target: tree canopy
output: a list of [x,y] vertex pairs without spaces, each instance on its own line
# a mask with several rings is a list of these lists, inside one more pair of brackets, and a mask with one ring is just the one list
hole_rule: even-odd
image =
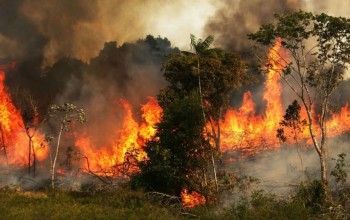
[[[335,17],[324,14],[315,14],[308,12],[299,11],[287,14],[275,14],[275,23],[263,24],[256,33],[249,34],[249,38],[261,45],[269,48],[279,40],[284,52],[277,52],[277,56],[275,61],[282,60],[287,64],[282,66],[283,70],[279,72],[284,81],[301,101],[307,113],[307,122],[310,134],[314,147],[320,158],[322,186],[326,201],[328,199],[327,188],[328,183],[327,178],[326,146],[327,134],[326,120],[329,115],[329,106],[330,96],[335,90],[343,79],[344,74],[350,61],[350,19],[342,17]],[[314,113],[314,108],[317,103],[320,113]],[[319,126],[320,133],[316,132],[314,126]],[[315,125],[314,125],[314,119],[317,123]]]

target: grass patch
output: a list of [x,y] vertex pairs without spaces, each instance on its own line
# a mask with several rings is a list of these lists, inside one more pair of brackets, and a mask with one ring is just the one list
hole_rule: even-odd
[[23,193],[6,190],[0,191],[0,207],[1,219],[170,219],[181,219],[180,215],[170,208],[165,208],[150,201],[145,197],[143,193],[120,189],[112,193],[101,193],[90,195],[83,193],[73,192],[75,193],[67,192],[46,193],[40,192],[29,192]]

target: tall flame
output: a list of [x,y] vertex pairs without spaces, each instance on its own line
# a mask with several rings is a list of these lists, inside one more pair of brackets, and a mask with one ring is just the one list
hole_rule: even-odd
[[[237,110],[229,109],[225,116],[225,119],[221,121],[222,138],[221,149],[224,151],[239,149],[243,150],[247,155],[256,153],[266,148],[274,148],[279,147],[279,141],[276,136],[276,131],[279,127],[279,123],[283,117],[284,111],[281,100],[281,95],[282,87],[280,81],[280,74],[286,63],[287,54],[282,50],[281,39],[277,39],[276,43],[270,50],[268,56],[268,73],[266,77],[265,87],[263,97],[266,102],[266,112],[262,115],[256,115],[255,109],[255,105],[251,97],[251,92],[244,93],[242,106]],[[350,113],[348,105],[342,107],[339,114],[331,113],[331,117],[326,123],[327,125],[328,137],[334,137],[346,131],[350,130]],[[301,138],[306,139],[310,139],[310,134],[306,125],[301,132]],[[317,135],[321,132],[315,121],[313,121],[314,129]],[[301,115],[302,119],[307,119],[306,111],[302,107]]]
[[148,102],[141,106],[142,116],[142,121],[139,125],[134,118],[131,107],[128,101],[124,100],[120,101],[124,109],[125,115],[121,129],[115,132],[114,138],[111,142],[111,146],[102,147],[93,145],[91,139],[86,135],[77,135],[75,145],[80,149],[81,153],[87,157],[89,161],[89,167],[85,167],[93,171],[103,171],[105,175],[113,175],[113,168],[126,162],[127,162],[127,154],[134,151],[136,154],[136,159],[140,159],[146,156],[142,149],[142,145],[148,140],[154,135],[156,130],[154,126],[161,119],[162,110],[158,104],[157,100],[153,97],[149,97]]
[[278,145],[278,140],[276,137],[276,129],[278,128],[280,119],[283,114],[283,107],[280,98],[282,87],[280,81],[280,76],[278,72],[285,66],[285,61],[278,56],[281,52],[281,45],[280,41],[278,41],[270,50],[268,57],[269,64],[268,65],[268,73],[266,77],[265,87],[263,95],[263,98],[266,102],[266,111],[264,115],[256,115],[255,108],[255,104],[252,99],[250,92],[246,92],[243,97],[243,102],[239,110],[229,109],[224,120],[222,120],[220,124],[222,132],[222,142],[221,146],[223,151],[234,149],[244,149],[248,151],[255,151],[257,146],[265,146],[269,147]]
[[[24,123],[20,114],[19,110],[15,107],[9,94],[4,84],[5,80],[5,72],[0,69],[0,152],[1,156],[0,163],[2,165],[17,165],[21,166],[28,165],[28,144],[29,140],[27,135],[26,135]],[[33,146],[36,156],[36,160],[40,161],[45,159],[47,157],[48,149],[41,147],[41,140],[43,140],[43,134],[37,133],[33,138]]]

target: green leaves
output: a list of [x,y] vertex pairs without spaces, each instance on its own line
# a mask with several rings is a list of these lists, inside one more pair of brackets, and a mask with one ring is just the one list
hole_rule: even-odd
[[141,173],[132,178],[134,182],[136,180],[148,190],[156,190],[162,192],[178,195],[184,187],[198,190],[202,190],[199,184],[203,182],[202,175],[206,171],[210,149],[210,145],[203,135],[203,130],[204,122],[201,112],[200,101],[198,95],[198,91],[194,91],[181,99],[176,99],[164,109],[162,121],[157,126],[157,131],[155,136],[152,140],[148,142],[144,148],[149,160],[140,162]]
[[334,176],[337,183],[341,183],[343,186],[346,182],[347,177],[347,173],[345,169],[346,167],[345,161],[346,155],[345,153],[340,153],[342,154],[338,154],[338,159],[331,158],[333,159],[331,160],[335,160],[336,162],[334,169],[331,171],[331,175]]
[[302,127],[307,125],[307,124],[306,120],[302,120],[300,115],[301,107],[298,102],[295,99],[288,107],[284,116],[283,115],[283,119],[280,123],[280,124],[283,128],[281,128],[277,129],[277,137],[283,142],[287,141],[287,136],[285,136],[284,128],[288,128],[286,129],[291,129],[294,136],[295,141],[296,141],[298,133],[301,133],[302,129]]
[[321,92],[320,94],[330,94],[343,78],[344,71],[350,62],[350,20],[343,17],[335,17],[324,14],[313,14],[309,12],[299,11],[287,14],[275,14],[275,22],[262,25],[256,33],[252,33],[248,35],[250,39],[261,45],[270,47],[274,44],[277,38],[281,38],[281,44],[285,51],[277,55],[281,58],[291,62],[283,70],[283,77],[293,76],[294,78],[290,81],[298,81],[297,84],[301,85],[300,91],[306,88],[302,85],[306,85]]
[[192,33],[190,36],[191,41],[190,45],[192,50],[193,49],[194,50],[196,55],[200,56],[201,55],[210,47],[214,40],[213,36],[209,35],[204,41],[201,39],[197,39]]
[[293,47],[296,49],[298,49],[297,45],[302,41],[309,38],[313,32],[310,30],[311,26],[313,17],[312,13],[302,12],[304,11],[299,11],[289,14],[285,14],[283,15],[279,14],[275,14],[276,23],[263,24],[260,28],[258,32],[254,33],[248,35],[249,39],[253,40],[263,45],[273,45],[276,38],[280,37],[284,39],[282,45],[287,48],[289,47]]

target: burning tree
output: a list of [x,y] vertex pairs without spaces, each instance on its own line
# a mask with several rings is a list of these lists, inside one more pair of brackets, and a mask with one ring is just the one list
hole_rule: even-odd
[[220,152],[220,125],[219,121],[223,118],[230,105],[230,96],[233,90],[248,81],[249,77],[244,70],[245,66],[241,59],[237,55],[230,53],[218,48],[210,48],[213,41],[213,36],[208,36],[205,40],[199,39],[197,40],[195,36],[191,34],[191,46],[193,52],[182,51],[181,54],[170,56],[168,60],[163,64],[164,76],[171,85],[167,90],[172,90],[181,94],[187,94],[195,89],[199,90],[203,118],[208,125],[204,127],[209,136],[213,138],[216,150]]
[[15,92],[15,97],[14,101],[19,110],[23,120],[23,123],[28,140],[28,175],[31,171],[31,165],[33,168],[33,174],[35,177],[36,169],[36,151],[34,147],[34,141],[33,139],[36,133],[43,118],[39,116],[38,110],[39,106],[38,101],[34,99],[34,98],[28,90],[24,90],[16,89]]
[[[51,184],[53,190],[55,187],[55,182],[56,164],[60,146],[61,136],[64,131],[68,131],[70,126],[74,119],[79,122],[82,123],[86,122],[85,115],[84,111],[82,109],[78,109],[75,105],[69,103],[65,103],[62,105],[52,105],[49,107],[48,116],[51,118],[56,118],[56,119],[59,124],[58,133],[56,139],[56,144],[55,148],[51,147],[50,154],[51,170],[50,168],[51,174]],[[53,139],[52,137],[48,137],[49,140]]]
[[[346,69],[350,61],[350,19],[339,17],[335,17],[324,14],[314,14],[301,11],[283,15],[275,14],[275,23],[263,24],[258,31],[249,35],[249,38],[255,41],[259,44],[269,48],[277,41],[289,55],[278,53],[278,59],[282,59],[285,64],[282,71],[278,71],[285,82],[300,100],[306,112],[307,122],[308,128],[313,145],[318,154],[320,160],[322,188],[326,201],[329,196],[327,192],[328,187],[327,178],[327,156],[326,152],[327,142],[327,127],[326,120],[329,115],[329,103],[331,95],[342,80]],[[318,115],[314,110],[316,104],[320,110]]]
[[208,162],[210,161],[210,152],[209,143],[204,136],[203,130],[204,122],[202,115],[198,93],[193,92],[182,99],[178,99],[165,108],[163,112],[163,117],[161,122],[157,124],[157,130],[155,135],[152,140],[147,143],[144,149],[147,154],[148,159],[144,160],[139,164],[141,173],[134,176],[133,183],[143,187],[149,190],[154,190],[179,196],[181,192],[184,188],[188,188],[197,190],[203,192],[203,187],[205,187],[205,173],[207,173]]
[[[213,185],[212,173],[218,190],[215,172],[214,155],[220,152],[220,121],[228,108],[231,92],[248,78],[244,71],[244,65],[239,57],[218,48],[208,49],[213,39],[209,37],[205,41],[197,40],[192,34],[191,39],[191,46],[195,49],[195,53],[185,52],[170,55],[163,65],[164,76],[169,83],[168,87],[162,90],[158,96],[159,104],[164,109],[162,121],[157,126],[157,131],[153,140],[147,143],[145,149],[148,159],[140,164],[142,174],[138,175],[140,181],[146,184],[146,188],[179,195],[182,190],[187,187],[190,191],[195,190],[205,194],[207,199]],[[213,174],[210,170],[209,166],[213,166]]]

